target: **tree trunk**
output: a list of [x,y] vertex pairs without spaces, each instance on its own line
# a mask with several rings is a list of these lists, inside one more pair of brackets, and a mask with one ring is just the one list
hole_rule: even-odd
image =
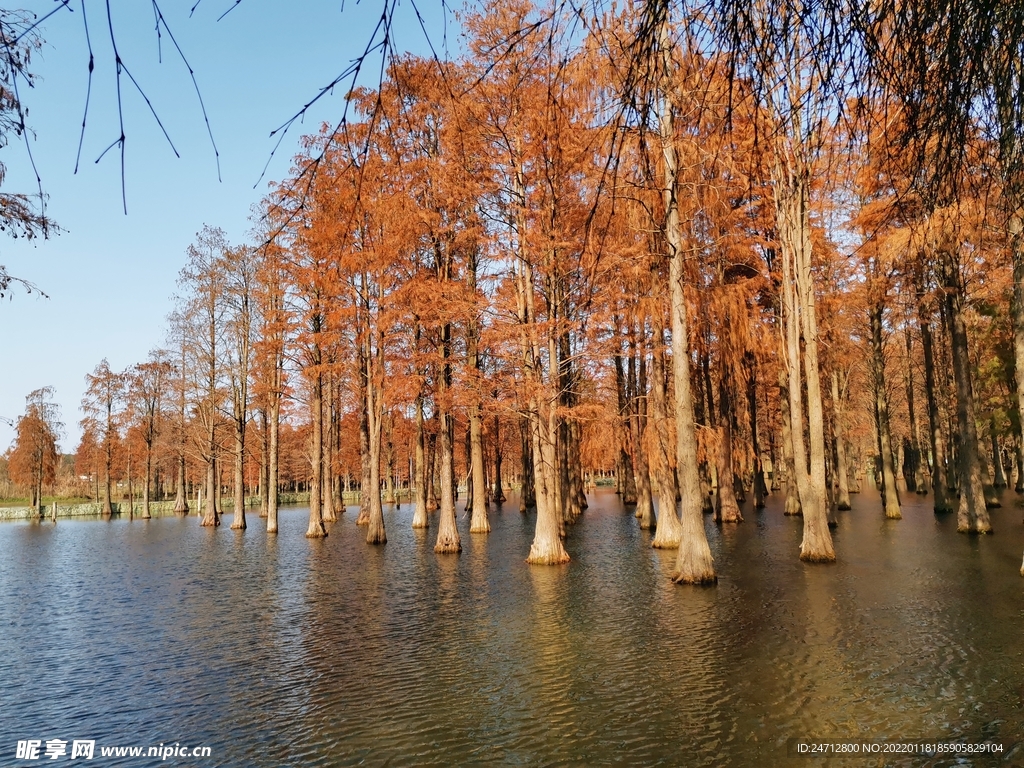
[[[487,500],[485,474],[484,470],[483,429],[481,414],[481,406],[479,400],[475,399],[469,410],[470,464],[470,479],[473,490],[470,533],[488,533],[491,529],[487,514]],[[476,349],[476,340],[474,332],[468,363],[471,369],[478,370],[479,364]]]
[[186,470],[184,453],[179,453],[177,460],[177,484],[174,508],[173,509],[174,513],[180,515],[188,515],[189,509],[186,492]]
[[427,503],[425,445],[423,404],[422,394],[418,394],[416,399],[415,408],[416,417],[415,446],[414,450],[415,458],[415,500],[412,527],[426,529],[429,525],[427,510]]
[[622,504],[630,506],[637,504],[637,490],[631,450],[632,434],[629,426],[630,418],[630,408],[627,379],[623,364],[622,354],[616,354],[614,359],[619,418],[616,424],[616,431],[619,447],[618,470]]
[[274,383],[273,390],[270,395],[270,409],[268,421],[269,438],[268,443],[268,469],[266,494],[267,498],[267,534],[278,534],[279,478],[279,440],[281,372],[275,364]]
[[488,533],[491,529],[487,515],[487,504],[486,483],[484,475],[484,455],[483,450],[482,423],[479,404],[474,404],[470,410],[470,435],[471,469],[470,478],[472,482],[473,494],[470,533]]
[[990,418],[990,435],[992,447],[993,465],[992,475],[994,488],[1005,488],[1007,484],[1002,462],[1001,457],[997,428],[994,413]]
[[1018,494],[1024,492],[1024,216],[1020,210],[1014,210],[1008,218],[1008,231],[1012,264],[1013,285],[1012,304],[1015,398],[1017,417],[1017,432],[1016,436],[1018,470],[1015,490]]
[[735,492],[733,457],[732,427],[733,419],[732,398],[725,370],[723,370],[720,382],[719,407],[720,411],[720,439],[716,457],[718,480],[718,499],[717,512],[719,521],[736,523],[742,522],[743,518]]
[[[134,520],[134,498],[132,480],[132,460],[131,462],[132,455],[130,449],[127,458],[127,475],[128,497],[128,504],[129,520]],[[40,482],[40,492],[39,490],[40,503],[42,496],[42,485]]]
[[747,364],[748,370],[747,395],[751,435],[751,445],[753,456],[753,477],[752,488],[754,509],[759,510],[765,508],[768,491],[765,479],[758,425],[757,392],[756,364],[752,355],[748,354]]
[[[801,164],[794,168],[777,168],[775,189],[777,216],[783,271],[781,288],[786,329],[786,344],[783,350],[789,377],[789,398],[792,421],[791,432],[796,479],[803,519],[803,536],[800,559],[810,562],[833,562],[835,555],[827,519],[825,482],[823,421],[817,353],[817,333],[814,290],[811,266],[811,245],[806,172]],[[808,444],[803,440],[803,399],[801,371],[806,384]]]
[[851,510],[851,505],[849,491],[849,471],[845,443],[844,404],[843,393],[839,386],[839,377],[837,371],[833,370],[831,374],[831,387],[834,412],[833,428],[836,451],[836,473],[838,490],[836,500],[837,510]]
[[311,473],[309,507],[310,507],[309,522],[306,534],[306,538],[320,538],[328,536],[322,517],[323,441],[323,381],[321,372],[317,370],[312,374],[311,387],[310,410],[312,426],[310,453],[310,465]]
[[151,519],[150,503],[151,493],[152,463],[152,447],[150,443],[147,443],[146,451],[145,472],[143,494],[143,510],[142,519]]
[[905,335],[907,355],[907,392],[908,414],[910,425],[910,464],[912,469],[913,491],[919,495],[925,495],[927,491],[927,484],[925,479],[924,464],[921,459],[922,454],[919,424],[917,417],[915,389],[913,370],[913,350],[911,330],[909,320],[905,327]]
[[[369,448],[368,454],[369,476],[367,487],[362,490],[361,497],[362,508],[367,510],[367,544],[386,545],[387,539],[383,516],[380,473],[383,409],[382,394],[375,378],[368,375],[367,390],[367,404]],[[371,354],[367,353],[366,358],[369,364]],[[383,371],[378,371],[378,377]],[[378,350],[377,355],[383,354]]]
[[[788,516],[797,516],[802,514],[797,480],[797,470],[794,455],[793,443],[794,427],[791,410],[790,388],[785,367],[779,366],[779,391],[782,437],[783,459],[785,468],[784,475],[786,498],[784,508],[784,514]],[[782,343],[786,344],[786,331],[782,329]],[[802,434],[802,424],[797,424],[800,429]]]
[[658,33],[661,45],[660,82],[661,113],[659,123],[660,142],[663,158],[664,183],[662,189],[664,216],[664,230],[670,266],[669,290],[676,429],[677,467],[681,489],[681,534],[676,564],[672,579],[675,583],[706,584],[717,582],[710,549],[704,527],[701,487],[697,463],[697,446],[690,374],[690,356],[684,288],[684,259],[678,207],[677,161],[675,147],[674,106],[672,102],[672,63],[667,14]]
[[494,489],[493,498],[495,503],[500,506],[506,499],[503,489],[502,472],[503,452],[500,434],[500,422],[499,417],[495,415],[493,421],[493,438],[492,440],[494,448]]
[[885,386],[884,357],[882,334],[882,304],[875,298],[869,309],[869,318],[871,333],[873,387],[874,391],[876,424],[878,435],[878,446],[881,458],[882,500],[885,517],[889,519],[898,519],[902,518],[894,468],[888,405]]
[[[531,435],[533,484],[537,515],[534,537],[527,560],[529,564],[554,565],[569,562],[569,556],[562,543],[562,522],[556,502],[557,487],[556,483],[557,385],[558,378],[557,357],[552,335],[553,331],[549,329],[549,365],[547,382],[542,367],[540,336],[535,305],[534,272],[524,245],[521,241],[516,278],[518,316],[520,320],[520,345],[526,382],[531,391],[527,416]],[[526,232],[525,186],[521,167],[517,167],[514,192],[519,204],[516,211],[518,232]]]
[[528,509],[536,507],[536,497],[532,441],[532,426],[529,417],[525,416],[520,419],[521,460],[522,472],[522,479],[520,495],[520,513],[526,513]]
[[259,517],[265,520],[268,516],[268,494],[267,490],[269,485],[269,431],[267,410],[265,407],[258,410],[259,416],[262,422],[262,426],[260,438],[260,471],[259,480],[260,512]]
[[334,401],[335,388],[332,374],[328,372],[324,378],[323,425],[322,433],[323,437],[322,464],[322,513],[324,522],[335,522],[339,519],[334,506],[334,444],[335,440]]
[[925,388],[929,425],[928,433],[931,456],[931,482],[933,494],[933,509],[936,514],[951,512],[952,508],[948,499],[946,477],[947,477],[945,451],[936,386],[933,340],[929,318],[926,314],[923,296],[923,287],[918,287],[918,312],[925,372]]
[[379,492],[379,488],[375,490],[371,487],[371,468],[369,422],[368,409],[368,389],[369,385],[363,372],[370,363],[364,356],[365,352],[360,352],[361,381],[360,396],[359,400],[360,404],[359,439],[361,476],[360,477],[360,503],[359,510],[355,523],[357,525],[368,525],[370,517],[370,497]]
[[453,481],[454,472],[452,422],[451,417],[442,406],[440,413],[439,435],[440,445],[440,465],[439,469],[441,492],[437,539],[435,544],[434,551],[441,554],[460,553],[462,548],[460,537],[456,524],[456,514]]
[[956,417],[961,442],[958,461],[960,496],[958,512],[958,531],[970,533],[987,533],[992,531],[985,499],[974,403],[974,399],[967,334],[962,312],[964,297],[954,253],[947,252],[940,254],[943,263],[945,290],[944,302],[951,343],[952,365],[957,397]]
[[216,501],[217,497],[216,490],[218,482],[217,471],[217,463],[215,458],[212,457],[207,460],[206,465],[205,491],[206,495],[204,502],[205,506],[204,511],[204,516],[200,525],[206,527],[215,527],[220,525],[220,516]]
[[236,530],[246,530],[244,472],[246,423],[244,411],[240,414],[236,411],[235,418],[235,445],[233,490],[234,508],[231,529]]
[[215,527],[220,525],[220,514],[217,504],[217,492],[218,480],[216,454],[217,449],[214,414],[211,407],[211,411],[208,415],[209,421],[207,432],[206,448],[208,455],[206,459],[206,483],[205,487],[206,495],[204,516],[200,525],[206,527]]
[[[675,470],[675,447],[672,438],[666,381],[664,331],[661,308],[655,310],[652,322],[653,330],[652,384],[650,405],[656,436],[655,471],[658,499],[658,510],[655,535],[651,545],[656,548],[672,549],[678,548],[682,533],[682,529],[677,508],[677,500],[679,493]],[[663,283],[659,288],[664,291]]]
[[647,401],[645,356],[642,351],[639,358],[636,351],[637,346],[633,327],[629,329],[631,353],[629,360],[627,386],[627,422],[625,427],[629,430],[635,464],[634,481],[636,489],[636,517],[640,520],[639,525],[642,530],[654,530],[655,524],[649,466],[645,441],[647,428],[646,409],[642,404]]

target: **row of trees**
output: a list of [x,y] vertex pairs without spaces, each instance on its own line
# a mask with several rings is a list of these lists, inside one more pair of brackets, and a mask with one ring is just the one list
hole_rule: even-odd
[[[608,468],[657,547],[678,548],[675,581],[700,584],[716,580],[702,516],[738,524],[746,494],[760,508],[770,490],[785,493],[787,513],[803,517],[802,560],[825,563],[836,558],[829,528],[869,470],[881,488],[884,515],[899,518],[901,492],[933,492],[936,513],[956,510],[959,531],[988,533],[991,489],[1005,483],[1008,463],[1024,478],[1020,391],[1024,393],[1024,305],[1020,205],[1015,203],[1016,106],[999,96],[1017,72],[1007,51],[977,50],[990,90],[971,80],[969,121],[927,112],[942,100],[931,70],[957,43],[894,6],[881,9],[915,32],[915,48],[868,12],[851,19],[826,2],[765,7],[724,3],[674,21],[668,3],[652,2],[582,18],[512,0],[464,15],[465,55],[453,63],[404,57],[391,61],[378,88],[353,91],[347,119],[306,139],[291,177],[276,185],[258,211],[251,245],[231,246],[218,229],[204,228],[190,248],[164,353],[132,371],[126,399],[114,393],[104,364],[89,377],[85,427],[109,478],[120,401],[139,435],[148,489],[152,447],[162,433],[183,511],[187,478],[203,477],[203,525],[217,525],[224,464],[231,467],[235,528],[245,527],[245,486],[259,487],[269,532],[275,532],[283,432],[303,435],[310,502],[308,537],[323,537],[340,512],[343,484],[362,489],[359,516],[371,545],[386,542],[382,504],[403,481],[413,490],[413,526],[426,527],[436,503],[439,554],[461,550],[454,503],[461,474],[474,533],[487,533],[488,504],[513,480],[522,484],[521,507],[537,511],[530,563],[566,563],[563,538],[585,508],[587,476]],[[920,72],[912,90],[898,73]]]

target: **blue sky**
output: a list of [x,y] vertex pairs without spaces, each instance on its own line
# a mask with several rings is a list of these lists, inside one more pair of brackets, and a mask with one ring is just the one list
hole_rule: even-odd
[[[0,239],[0,261],[10,273],[33,282],[49,295],[48,300],[16,291],[0,304],[0,416],[15,420],[23,411],[25,394],[42,386],[53,385],[66,427],[63,450],[73,451],[80,436],[79,409],[85,377],[105,356],[115,371],[144,360],[150,350],[161,345],[184,252],[204,222],[224,229],[233,243],[245,240],[251,209],[273,181],[286,176],[300,136],[342,115],[344,88],[321,100],[287,136],[262,181],[258,181],[277,139],[268,136],[344,70],[366,45],[382,9],[380,0],[352,2],[244,0],[221,20],[217,20],[236,0],[203,0],[189,19],[192,0],[161,0],[161,10],[196,73],[220,154],[221,182],[217,177],[217,164],[188,72],[165,35],[159,63],[152,6],[139,0],[110,0],[116,41],[122,60],[147,93],[181,156],[176,158],[137,90],[122,76],[126,145],[127,217],[122,209],[120,160],[115,147],[98,164],[94,161],[119,134],[113,57],[104,2],[85,0],[96,67],[80,168],[73,174],[88,80],[88,55],[79,0],[72,0],[73,13],[61,11],[42,26],[45,45],[32,66],[39,79],[35,88],[22,95],[33,132],[32,149],[48,200],[47,212],[65,232],[44,242]],[[3,190],[32,192],[36,187],[24,144],[14,136],[0,154],[7,169]],[[409,0],[402,0],[394,33],[396,48],[424,55],[430,51]],[[444,32],[441,2],[425,0],[419,6],[435,47],[442,48]],[[41,15],[54,8],[54,0],[21,3]],[[0,452],[12,442],[14,431],[0,422]],[[458,43],[454,18],[448,17],[447,36],[453,52]],[[360,82],[374,86],[379,68],[369,64]]]

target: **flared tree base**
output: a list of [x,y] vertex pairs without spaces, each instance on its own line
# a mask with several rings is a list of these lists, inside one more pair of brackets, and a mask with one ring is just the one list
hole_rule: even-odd
[[369,512],[361,509],[354,523],[358,526],[368,525],[370,521],[370,517]]
[[218,516],[211,516],[207,515],[201,520],[200,525],[202,527],[216,527],[220,525],[220,520]]
[[801,547],[800,560],[807,563],[832,563],[836,562],[836,556],[834,550],[830,547]]
[[533,554],[532,549],[530,554],[526,560],[527,563],[533,565],[561,565],[570,562],[570,558],[568,554],[563,551],[560,555],[556,554]]
[[328,533],[322,523],[315,523],[311,522],[304,537],[314,539],[327,537]]
[[717,584],[717,576],[713,571],[709,573],[705,572],[701,573],[690,573],[676,572],[672,574],[671,579],[673,583],[682,585],[705,586],[713,586]]
[[973,525],[969,524],[962,525],[958,524],[958,532],[973,535],[990,535],[994,533],[990,523],[986,521],[987,522],[977,522]]
[[488,533],[491,531],[491,527],[486,517],[481,520],[472,520],[470,528],[470,533]]
[[832,563],[836,562],[836,557],[834,553],[830,554],[826,553],[801,553],[800,560],[807,563]]
[[[671,579],[675,584],[708,585],[717,583],[717,575],[714,569],[713,558],[704,533],[700,528],[694,527],[688,531],[684,525],[684,535],[680,542],[679,552]],[[691,523],[696,526],[698,520]]]
[[444,541],[438,541],[435,545],[434,552],[438,554],[459,554],[462,550],[461,544],[459,540],[446,540]]
[[652,548],[665,549],[678,549],[682,536],[682,525],[677,513],[677,508],[670,502],[660,506],[656,522],[655,534],[652,544]]

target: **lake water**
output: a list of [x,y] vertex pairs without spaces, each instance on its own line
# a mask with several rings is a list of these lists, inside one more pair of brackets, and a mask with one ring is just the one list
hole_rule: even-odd
[[[412,531],[410,506],[385,511],[387,547],[368,547],[351,508],[323,541],[306,540],[306,510],[283,510],[278,537],[268,539],[254,515],[245,533],[199,528],[197,518],[0,524],[0,765],[205,766],[637,765],[707,766],[814,765],[816,761],[787,758],[787,738],[819,737],[870,739],[1002,739],[1007,752],[972,764],[1024,765],[1024,581],[1019,574],[1024,526],[1009,492],[1006,508],[993,511],[994,537],[957,535],[954,516],[935,518],[928,503],[910,495],[901,521],[883,520],[877,494],[862,494],[834,532],[839,564],[807,566],[798,561],[801,522],[782,516],[778,498],[736,527],[706,525],[720,579],[716,588],[675,587],[668,579],[676,553],[656,551],[612,493],[600,490],[566,542],[572,563],[557,568],[526,565],[535,518],[519,514],[517,499],[491,512],[492,534],[471,536],[460,503],[461,556],[434,555],[436,529]],[[208,758],[100,757],[100,746],[177,745],[211,747]],[[66,739],[69,753],[55,760],[15,760],[18,740]],[[948,765],[953,761],[857,759],[831,765]],[[94,760],[69,760],[73,739],[96,740]]]

